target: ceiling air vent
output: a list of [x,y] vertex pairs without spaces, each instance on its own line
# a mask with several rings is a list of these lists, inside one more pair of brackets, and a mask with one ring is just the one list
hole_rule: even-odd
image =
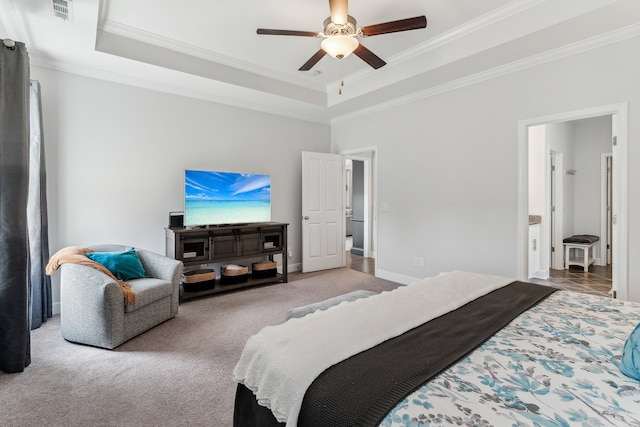
[[71,0],[52,0],[53,6],[54,15],[68,21],[72,16],[72,5]]

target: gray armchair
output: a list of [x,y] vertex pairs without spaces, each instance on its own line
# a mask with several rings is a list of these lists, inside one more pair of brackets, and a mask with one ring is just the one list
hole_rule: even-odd
[[[114,348],[134,337],[175,316],[178,312],[180,279],[183,262],[151,252],[135,248],[148,277],[128,281],[136,295],[136,305],[132,306],[125,303],[121,287],[109,276],[89,266],[71,263],[61,264],[61,332],[63,337],[69,341],[110,349]],[[116,252],[129,250],[129,246],[115,245],[100,245],[89,247],[98,252]]]

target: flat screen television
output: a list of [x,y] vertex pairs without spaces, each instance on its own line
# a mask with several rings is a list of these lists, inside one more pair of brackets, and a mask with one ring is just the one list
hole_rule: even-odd
[[271,184],[270,175],[230,172],[191,170],[185,170],[184,213],[184,226],[221,225],[271,221]]

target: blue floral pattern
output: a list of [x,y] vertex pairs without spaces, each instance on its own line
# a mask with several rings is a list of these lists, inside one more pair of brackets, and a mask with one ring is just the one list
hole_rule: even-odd
[[640,319],[640,304],[615,300],[597,296],[566,291],[558,291],[536,306],[521,315],[471,353],[400,402],[381,423],[382,427],[437,425],[534,427],[539,426],[640,426],[640,382],[627,377],[619,371],[619,365],[625,341]]

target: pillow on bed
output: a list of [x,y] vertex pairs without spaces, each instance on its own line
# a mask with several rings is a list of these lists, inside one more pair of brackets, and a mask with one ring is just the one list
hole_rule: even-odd
[[628,338],[624,346],[620,368],[623,374],[634,379],[640,380],[640,324],[638,324]]
[[101,264],[111,271],[116,278],[125,281],[133,279],[146,277],[146,274],[137,254],[134,248],[130,248],[128,251],[120,252],[89,252],[85,255],[90,259]]

